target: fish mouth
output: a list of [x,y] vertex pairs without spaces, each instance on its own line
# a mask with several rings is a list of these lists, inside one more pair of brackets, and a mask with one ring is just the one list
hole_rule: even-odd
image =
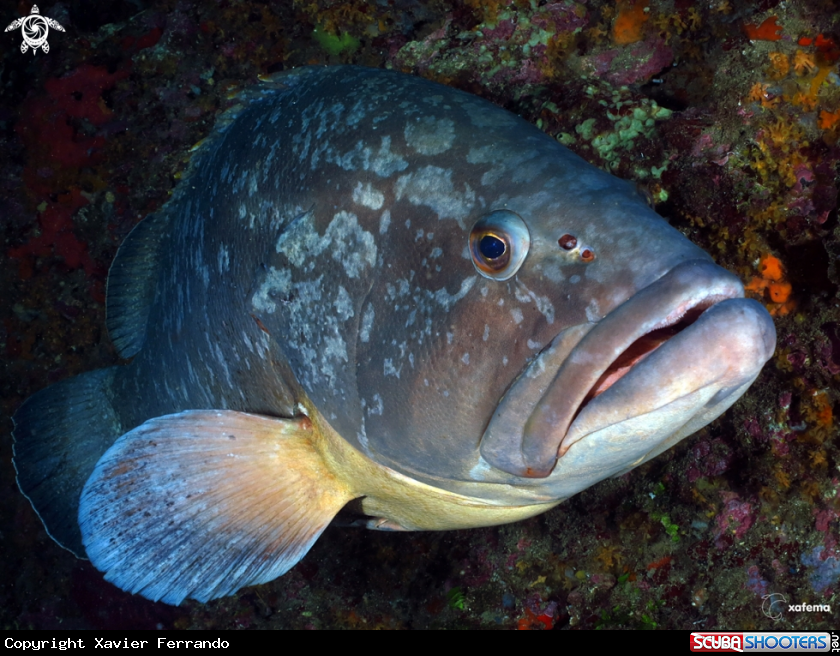
[[[615,308],[601,322],[561,333],[533,360],[502,398],[480,442],[481,455],[489,464],[513,475],[529,478],[546,478],[572,446],[592,433],[648,413],[653,417],[658,410],[679,399],[705,388],[710,393],[691,412],[700,413],[716,394],[710,386],[720,390],[741,389],[744,381],[753,379],[775,348],[775,332],[769,316],[760,304],[743,298],[743,287],[738,278],[708,260],[694,260],[680,264]],[[677,427],[689,423],[693,415],[667,417]]]
[[[586,395],[583,401],[574,414],[573,421],[593,399],[601,395],[614,385],[634,367],[638,365],[667,341],[681,332],[694,323],[706,310],[717,302],[725,299],[719,298],[715,300],[707,298],[686,311],[684,315],[670,324],[660,328],[656,328],[642,335],[629,345],[604,371]],[[570,445],[564,440],[560,446],[559,455],[563,455]]]

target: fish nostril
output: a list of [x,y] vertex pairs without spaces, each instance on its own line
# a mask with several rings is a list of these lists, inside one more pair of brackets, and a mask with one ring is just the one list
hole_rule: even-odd
[[586,263],[592,262],[595,258],[595,252],[590,248],[583,245],[579,245],[577,238],[571,234],[565,233],[558,239],[558,244],[563,249],[570,252],[579,251],[578,254],[581,260]]
[[561,248],[565,250],[570,250],[574,249],[577,245],[577,239],[573,236],[569,234],[565,234],[559,238],[558,242]]

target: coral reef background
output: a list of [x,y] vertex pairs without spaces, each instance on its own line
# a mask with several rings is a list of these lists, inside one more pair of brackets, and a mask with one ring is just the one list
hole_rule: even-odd
[[[68,0],[39,7],[66,30],[49,32],[49,52],[21,52],[20,30],[0,34],[0,486],[0,627],[10,628],[564,628],[829,629],[840,605],[840,454],[835,420],[840,376],[838,173],[840,126],[840,15],[833,0],[782,3],[777,0],[560,0],[315,0],[198,2],[191,0]],[[10,417],[27,396],[53,382],[118,361],[103,326],[106,271],[120,242],[138,221],[165,202],[196,144],[241,89],[265,75],[303,64],[353,63],[412,72],[477,94],[523,116],[593,163],[635,182],[661,215],[747,282],[748,293],[764,301],[777,321],[778,351],[748,394],[722,418],[646,466],[585,491],[544,516],[509,526],[444,533],[391,534],[331,527],[305,559],[283,578],[218,601],[172,608],[117,591],[90,566],[54,544],[14,482]],[[0,8],[3,25],[30,13],[32,4],[21,1]],[[831,604],[833,612],[787,612],[787,604]]]

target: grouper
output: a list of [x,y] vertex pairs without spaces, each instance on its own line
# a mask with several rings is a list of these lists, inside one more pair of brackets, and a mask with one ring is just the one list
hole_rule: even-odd
[[131,362],[64,380],[30,397],[15,414],[15,464],[20,487],[57,543],[89,560],[119,588],[174,605],[190,598],[205,601],[274,579],[297,563],[336,515],[353,509],[353,522],[378,530],[434,530],[489,526],[537,515],[603,479],[630,471],[715,419],[745,393],[775,349],[775,328],[762,303],[744,298],[743,284],[654,212],[631,185],[595,168],[517,116],[475,96],[415,77],[379,69],[310,66],[279,74],[246,91],[195,151],[190,168],[164,207],[138,224],[119,249],[107,282],[107,327],[118,352]]

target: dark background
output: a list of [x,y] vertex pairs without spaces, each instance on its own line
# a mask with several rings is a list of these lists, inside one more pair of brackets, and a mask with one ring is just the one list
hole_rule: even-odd
[[[765,595],[783,595],[788,603],[839,603],[836,594],[840,575],[837,429],[833,418],[840,365],[838,286],[837,170],[840,93],[837,8],[830,0],[792,3],[682,0],[553,2],[450,0],[233,2],[71,0],[39,6],[66,31],[49,31],[49,53],[20,53],[20,30],[0,34],[0,545],[0,627],[12,628],[554,628],[829,629],[830,613],[786,613],[775,623],[761,610]],[[658,459],[619,479],[606,481],[542,516],[510,526],[444,533],[391,534],[331,527],[301,563],[281,579],[205,605],[190,602],[176,609],[125,594],[50,540],[14,482],[10,417],[28,395],[60,379],[118,362],[104,329],[104,288],[108,266],[120,242],[139,219],[164,204],[196,144],[236,93],[262,75],[310,63],[352,63],[407,71],[481,95],[535,122],[588,160],[636,183],[668,220],[744,280],[776,317],[779,349],[749,393],[725,416]],[[0,8],[3,26],[30,13],[30,2],[4,2]]]

